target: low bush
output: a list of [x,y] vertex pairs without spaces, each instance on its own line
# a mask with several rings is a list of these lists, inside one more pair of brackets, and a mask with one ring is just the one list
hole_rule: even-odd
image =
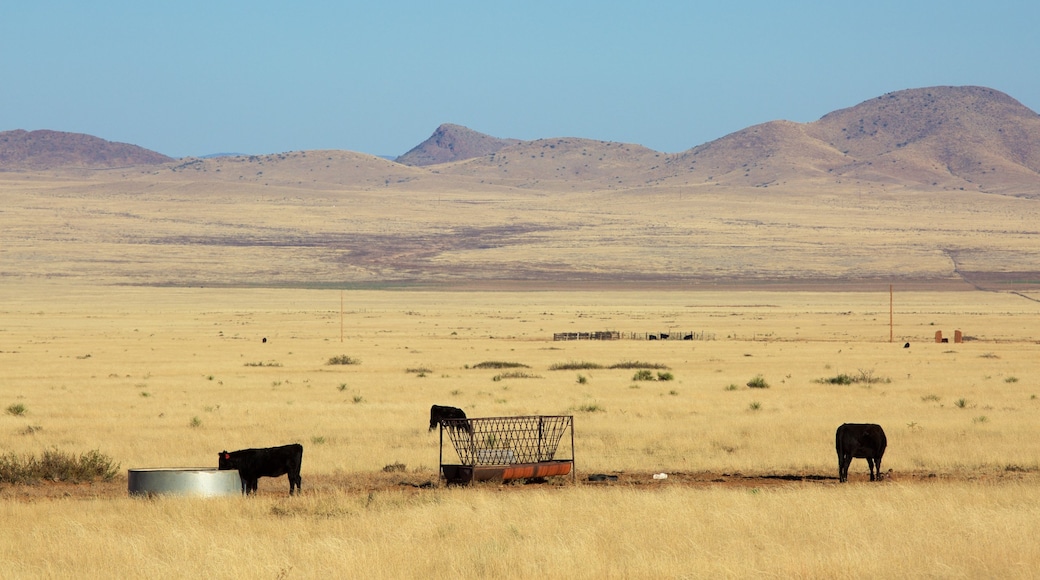
[[18,456],[12,453],[0,457],[0,482],[14,484],[30,484],[42,481],[58,481],[76,483],[100,480],[109,481],[119,472],[120,465],[96,449],[80,455],[54,450],[45,451],[40,459],[33,455]]
[[551,365],[549,370],[590,370],[601,369],[604,367],[597,363],[581,361],[572,361],[565,363],[555,363]]
[[473,366],[474,369],[498,369],[521,368],[530,368],[529,366],[524,364],[515,362],[493,361],[484,361]]
[[833,377],[818,379],[815,382],[822,384],[847,385],[860,384],[890,383],[892,379],[876,376],[873,369],[859,369],[857,375],[851,375],[844,373],[839,374]]
[[746,383],[747,387],[752,388],[769,388],[770,385],[768,384],[762,375],[757,375]]
[[636,361],[625,361],[610,366],[609,369],[639,369],[668,370],[669,366],[658,363],[651,363]]
[[355,365],[360,364],[360,360],[354,358],[347,355],[340,355],[329,358],[326,364],[329,365]]
[[500,373],[492,378],[493,381],[499,381],[503,379],[516,379],[537,378],[541,378],[540,376],[520,371],[514,371],[512,372]]

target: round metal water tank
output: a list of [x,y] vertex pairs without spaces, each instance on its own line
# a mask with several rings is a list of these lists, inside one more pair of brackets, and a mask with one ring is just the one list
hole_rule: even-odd
[[128,470],[128,491],[130,495],[149,495],[156,494],[203,497],[229,496],[241,494],[241,480],[237,470],[218,470],[214,468],[141,468]]

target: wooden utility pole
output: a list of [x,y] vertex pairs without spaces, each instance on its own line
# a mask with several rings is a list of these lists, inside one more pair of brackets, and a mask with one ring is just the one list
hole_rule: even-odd
[[343,343],[344,323],[343,319],[344,315],[343,313],[344,305],[343,290],[341,290],[340,301],[340,342]]
[[894,339],[894,333],[893,324],[894,320],[893,307],[893,285],[890,284],[890,338],[890,344]]

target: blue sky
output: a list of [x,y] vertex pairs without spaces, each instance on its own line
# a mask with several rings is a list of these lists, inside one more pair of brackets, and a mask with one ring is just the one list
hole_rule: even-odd
[[636,143],[664,152],[679,152],[754,124],[779,119],[807,122],[891,91],[939,85],[983,85],[1002,91],[1040,112],[1040,3],[1034,0],[846,1],[547,1],[421,2],[281,1],[62,1],[7,2],[0,10],[0,129],[47,129],[86,133],[110,140],[132,143],[176,157],[226,152],[261,153],[338,148],[380,155],[400,155],[427,138],[440,123],[451,122],[499,137],[531,139],[567,136]]

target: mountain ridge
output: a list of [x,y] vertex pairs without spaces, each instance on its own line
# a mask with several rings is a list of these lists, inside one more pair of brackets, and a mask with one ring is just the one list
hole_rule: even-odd
[[[355,176],[358,186],[405,184],[415,187],[429,181],[528,189],[628,189],[663,186],[718,185],[745,188],[793,188],[854,183],[868,187],[982,191],[1018,195],[1040,195],[1040,115],[998,90],[973,86],[943,86],[895,91],[831,113],[809,123],[776,120],[754,125],[679,153],[661,153],[640,145],[567,137],[531,140],[503,139],[450,123],[441,124],[428,139],[392,161],[377,164],[362,153],[313,152],[306,164],[307,180],[349,186]],[[0,133],[0,170],[166,166],[176,171],[195,157],[176,160],[132,145],[113,143],[89,136],[48,131]],[[297,153],[228,157],[224,160],[268,160],[276,164],[285,180],[302,181],[291,160],[307,158]],[[322,165],[314,162],[318,153],[336,161]]]

